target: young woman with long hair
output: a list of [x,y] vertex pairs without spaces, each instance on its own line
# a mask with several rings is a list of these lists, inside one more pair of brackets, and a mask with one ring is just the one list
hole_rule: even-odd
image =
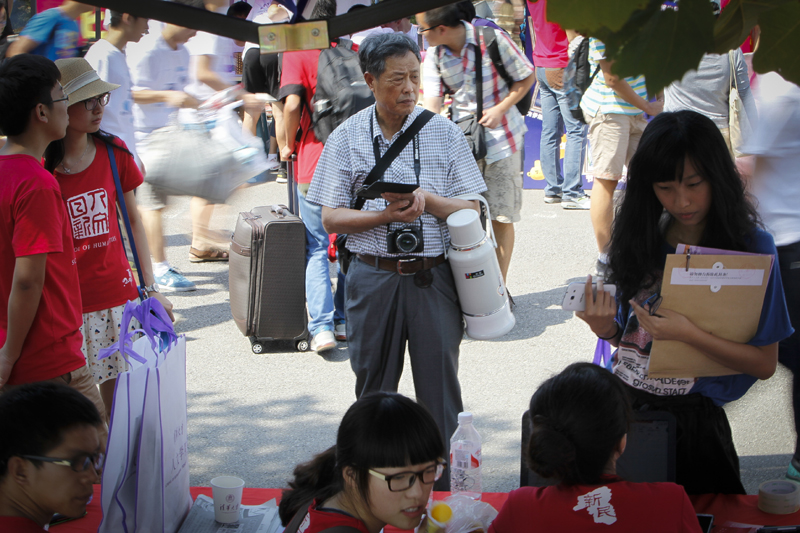
[[288,533],[295,533],[299,525],[304,533],[318,533],[337,526],[365,533],[377,533],[388,524],[403,530],[410,530],[418,526],[424,513],[433,484],[443,473],[445,448],[441,433],[429,412],[419,404],[397,393],[375,392],[360,398],[346,412],[339,427],[335,445],[306,463],[297,466],[288,489],[284,491],[279,508],[280,517]]
[[616,461],[625,450],[631,409],[626,387],[620,379],[607,370],[590,363],[574,363],[559,374],[545,381],[532,396],[530,403],[531,436],[523,451],[529,467],[542,477],[557,480],[558,484],[545,487],[524,487],[513,491],[489,529],[489,533],[525,533],[559,531],[680,533],[701,532],[691,503],[683,488],[673,483],[628,483],[617,475]]
[[[138,280],[131,271],[121,237],[126,232],[117,223],[117,203],[124,201],[126,205],[148,295],[157,298],[171,315],[172,304],[159,293],[152,272],[149,248],[136,205],[134,191],[144,180],[132,156],[121,140],[100,130],[104,107],[112,96],[111,92],[120,86],[102,81],[86,60],[76,58],[57,61],[68,102],[69,124],[65,138],[50,144],[45,153],[45,168],[54,174],[60,186],[71,228],[80,282],[80,292],[83,308],[83,351],[101,393],[106,409],[106,417],[110,415],[116,376],[127,369],[126,362],[118,353],[104,360],[97,360],[98,353],[118,340],[123,307],[127,301],[138,298]],[[106,146],[111,146],[116,162],[124,197],[118,198]]]
[[[677,480],[690,493],[745,493],[739,477],[739,465],[728,421],[722,406],[741,397],[759,379],[768,379],[776,370],[778,342],[792,333],[777,264],[772,267],[756,335],[745,344],[727,340],[699,328],[686,317],[662,306],[655,311],[655,303],[659,295],[666,255],[674,253],[678,243],[736,251],[776,255],[773,238],[760,227],[759,219],[748,198],[720,131],[709,118],[692,111],[659,114],[647,127],[629,167],[627,190],[615,216],[609,253],[611,273],[607,282],[617,284],[617,301],[599,287],[596,300],[591,295],[591,279],[587,283],[587,311],[577,313],[599,337],[618,347],[609,366],[629,387],[635,409],[667,410],[675,415],[678,423]],[[679,340],[733,371],[734,375],[697,378],[649,378],[649,356],[653,340]]]

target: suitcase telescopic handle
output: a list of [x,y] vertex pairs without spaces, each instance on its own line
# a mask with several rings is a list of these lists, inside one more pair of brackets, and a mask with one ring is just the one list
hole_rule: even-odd
[[275,204],[274,203],[271,207],[271,211],[277,215],[282,218],[290,214],[287,208],[281,205]]

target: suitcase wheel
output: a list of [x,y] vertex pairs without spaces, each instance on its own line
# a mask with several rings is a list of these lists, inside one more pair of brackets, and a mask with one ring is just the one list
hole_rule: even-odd
[[308,340],[304,339],[303,339],[296,341],[295,345],[297,350],[297,351],[304,352],[309,350],[310,346]]
[[264,350],[264,347],[262,343],[258,342],[253,342],[252,345],[252,349],[253,353],[257,354],[261,354]]

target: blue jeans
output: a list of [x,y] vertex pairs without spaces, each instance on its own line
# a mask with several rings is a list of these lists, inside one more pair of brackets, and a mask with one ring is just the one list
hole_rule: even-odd
[[332,290],[327,252],[329,241],[328,235],[323,226],[321,218],[322,207],[308,202],[302,192],[298,190],[298,201],[300,214],[306,229],[306,274],[305,281],[307,305],[311,320],[307,326],[312,337],[325,330],[334,330],[334,323],[345,322],[344,303],[345,277],[338,268],[338,281],[335,299]]
[[[551,88],[547,83],[544,67],[536,67],[536,74],[539,85],[542,113],[542,129],[540,149],[540,157],[542,169],[546,181],[545,196],[561,196],[566,199],[575,199],[583,196],[581,173],[583,158],[583,146],[586,135],[586,126],[571,115],[565,93]],[[565,151],[563,177],[560,162],[561,131],[565,125],[567,137]]]

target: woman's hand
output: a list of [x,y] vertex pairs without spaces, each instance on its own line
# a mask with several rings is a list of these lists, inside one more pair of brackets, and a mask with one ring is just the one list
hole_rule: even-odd
[[609,338],[616,336],[619,328],[615,320],[617,309],[615,298],[603,289],[603,280],[597,281],[597,297],[595,298],[592,288],[592,276],[588,275],[585,287],[585,311],[577,311],[575,314],[589,325],[591,329],[598,337]]
[[682,314],[666,309],[660,308],[657,314],[651,315],[649,311],[631,300],[629,302],[635,313],[639,322],[640,326],[652,336],[654,340],[676,340],[683,341],[687,338],[690,329],[694,326],[692,322]]
[[148,297],[152,297],[159,301],[162,305],[173,323],[175,322],[175,318],[173,314],[173,305],[164,295],[159,292],[153,292],[148,294]]

